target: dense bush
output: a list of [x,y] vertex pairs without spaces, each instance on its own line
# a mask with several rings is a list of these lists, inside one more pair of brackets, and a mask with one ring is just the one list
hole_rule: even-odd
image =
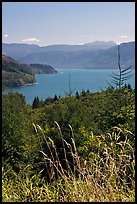
[[[134,150],[135,128],[135,92],[131,88],[126,86],[120,89],[108,88],[107,90],[95,93],[86,92],[76,93],[76,96],[71,96],[64,98],[55,97],[51,100],[40,101],[38,97],[34,99],[32,106],[26,104],[24,95],[11,93],[2,95],[2,150],[3,184],[5,190],[7,182],[13,181],[17,189],[16,183],[18,179],[24,179],[38,176],[43,185],[47,182],[53,186],[56,179],[68,178],[67,189],[75,184],[69,178],[73,177],[77,180],[80,174],[80,179],[84,178],[87,179],[95,179],[97,185],[103,185],[103,188],[108,188],[109,183],[116,191],[117,185],[121,189],[133,189],[134,183]],[[19,202],[24,198],[18,197]],[[20,185],[23,180],[19,180],[19,187]],[[33,198],[33,201],[38,200],[38,198]],[[59,201],[59,197],[53,200]],[[67,201],[72,201],[69,197]]]

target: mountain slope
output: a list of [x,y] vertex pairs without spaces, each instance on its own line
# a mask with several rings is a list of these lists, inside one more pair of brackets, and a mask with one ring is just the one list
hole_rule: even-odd
[[34,74],[38,73],[45,74],[50,74],[57,73],[57,71],[52,67],[50,65],[36,64],[26,65],[28,64],[22,64],[12,58],[7,56],[3,54],[2,55],[2,87],[4,88],[11,87],[9,88],[16,87],[23,86],[23,85],[35,83],[36,82]]
[[[49,64],[55,68],[56,69],[65,69],[69,68],[73,69],[78,68],[76,69],[83,68],[117,68],[117,44],[112,41],[107,42],[99,41],[95,41],[95,42],[82,45],[53,45],[41,47],[37,46],[33,49],[31,50],[30,54],[22,54],[19,50],[20,54],[14,59],[18,58],[18,61],[29,64],[36,63],[45,64]],[[127,43],[123,43],[120,45],[121,61],[121,65],[125,67],[132,65],[134,68],[135,66],[135,42],[131,42]],[[11,55],[16,55],[15,51],[14,49],[12,53],[12,45],[11,43],[10,51]],[[16,48],[17,48],[23,45],[18,44],[18,46],[16,43]],[[3,53],[5,50],[3,46],[3,48]]]
[[[117,46],[115,46],[105,50],[85,50],[72,52],[64,51],[51,51],[43,52],[33,53],[21,58],[20,59],[21,62],[30,63],[46,63],[51,65],[57,69],[62,68],[62,69],[69,68],[78,68],[76,69],[83,68],[117,68]],[[131,65],[135,68],[135,42],[131,42],[127,43],[123,43],[120,45],[121,61],[121,66],[122,66],[126,67]]]
[[33,50],[36,50],[40,47],[37,45],[23,44],[13,43],[7,44],[9,43],[2,43],[2,51],[5,55],[10,56],[15,59],[18,60],[19,57],[23,57],[33,52],[35,51]]
[[103,49],[103,50],[107,49],[116,45],[116,43],[112,41],[107,42],[101,41],[95,41],[95,42],[83,44],[84,45],[76,45],[58,44],[52,45],[40,47],[41,46],[31,44],[27,44],[11,43],[12,44],[4,43],[2,45],[2,49],[3,53],[4,53],[9,56],[13,57],[14,59],[19,60],[19,58],[21,58],[33,53],[39,53],[53,51],[59,51],[72,52],[76,51],[93,50],[98,50]]
[[37,64],[31,64],[29,65],[33,68],[33,72],[36,74],[54,74],[58,72],[52,67],[53,66],[43,64],[39,64],[35,63]]
[[[91,64],[92,68],[94,67],[103,68],[117,68],[118,66],[118,51],[117,46],[115,46],[111,48],[103,51],[103,52],[98,53],[94,58],[94,59],[89,60],[89,62],[87,63]],[[124,43],[120,44],[120,59],[121,67],[124,67],[133,66],[134,69],[135,67],[135,42],[131,42],[127,43]]]
[[9,88],[22,86],[26,84],[28,84],[35,83],[36,81],[34,75],[32,73],[32,68],[28,65],[23,65],[19,63],[15,60],[7,56],[2,54],[2,88],[6,88],[9,87]]

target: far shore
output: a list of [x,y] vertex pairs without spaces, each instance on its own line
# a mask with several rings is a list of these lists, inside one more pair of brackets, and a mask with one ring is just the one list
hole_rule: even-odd
[[28,86],[35,85],[39,84],[36,82],[34,83],[25,84],[21,86],[20,87]]
[[3,91],[12,90],[14,88],[22,88],[26,86],[31,86],[39,84],[36,82],[35,83],[31,83],[25,84],[21,86],[9,88],[10,87],[2,88],[2,93]]

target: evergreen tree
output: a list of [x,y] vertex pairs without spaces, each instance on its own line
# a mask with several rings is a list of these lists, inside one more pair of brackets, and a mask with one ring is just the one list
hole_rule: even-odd
[[80,97],[78,91],[75,93],[77,99],[81,98]]
[[88,88],[86,93],[90,93],[89,89]]
[[82,90],[81,95],[82,96],[86,96],[86,94],[85,90]]
[[130,90],[132,90],[130,83],[129,85],[128,83],[127,88]]
[[129,68],[122,69],[120,62],[120,45],[118,45],[118,69],[119,73],[118,74],[112,73],[112,75],[110,75],[112,79],[111,81],[117,86],[118,86],[118,87],[120,90],[125,81],[132,77],[133,75],[132,73],[131,75],[132,69],[133,71],[132,66],[127,67]]
[[74,94],[75,88],[73,89],[71,89],[70,74],[69,73],[69,88],[68,92],[65,91],[66,98],[67,97],[72,96],[73,92]]
[[38,96],[36,97],[35,97],[32,104],[32,108],[38,108],[40,105],[40,101]]
[[56,94],[55,93],[54,100],[55,101],[58,99]]

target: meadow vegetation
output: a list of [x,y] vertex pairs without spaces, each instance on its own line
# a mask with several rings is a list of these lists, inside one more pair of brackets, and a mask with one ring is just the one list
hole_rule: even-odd
[[2,201],[5,202],[90,202],[135,202],[135,91],[128,84],[119,89],[110,87],[100,92],[93,93],[88,90],[83,90],[79,93],[62,98],[60,97],[48,98],[44,101],[36,97],[32,105],[26,104],[25,97],[21,94],[10,93],[2,95]]

